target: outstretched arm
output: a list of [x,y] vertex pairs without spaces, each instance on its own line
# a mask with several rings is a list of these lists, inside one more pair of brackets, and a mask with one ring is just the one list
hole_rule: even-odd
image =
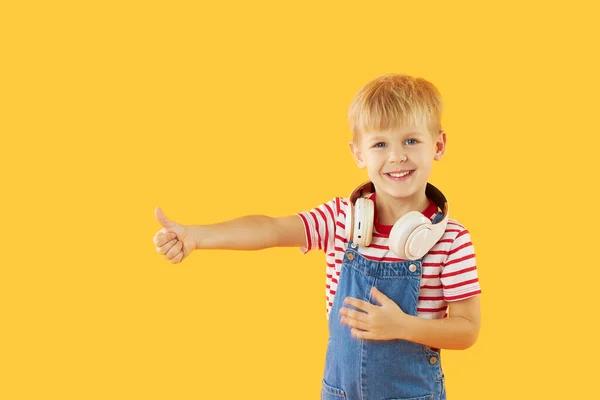
[[306,239],[304,226],[299,216],[295,215],[275,218],[261,215],[252,215],[237,218],[232,220],[210,225],[192,225],[190,229],[195,240],[196,249],[258,250],[273,247],[301,247],[306,245]]
[[300,217],[296,215],[275,218],[261,215],[246,216],[223,222],[209,225],[183,225],[169,219],[164,214],[158,207],[155,211],[156,218],[163,227],[155,234],[153,239],[157,252],[161,253],[170,263],[179,263],[189,256],[192,251],[198,249],[254,250],[264,249],[277,246],[282,247],[287,246],[302,247],[306,245],[306,235],[304,225]]

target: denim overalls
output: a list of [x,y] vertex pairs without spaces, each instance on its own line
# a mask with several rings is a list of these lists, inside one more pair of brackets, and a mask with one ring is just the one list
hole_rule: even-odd
[[352,336],[350,326],[341,325],[339,312],[345,297],[350,296],[374,303],[370,295],[370,290],[374,286],[397,304],[406,314],[417,315],[417,303],[419,294],[423,260],[392,262],[382,262],[372,261],[359,254],[355,245],[350,241],[344,255],[339,283],[329,319],[329,337],[321,396],[321,400],[338,400],[342,399],[355,400],[446,400],[444,377],[441,366],[440,352],[423,345],[402,340],[379,341],[358,339]]

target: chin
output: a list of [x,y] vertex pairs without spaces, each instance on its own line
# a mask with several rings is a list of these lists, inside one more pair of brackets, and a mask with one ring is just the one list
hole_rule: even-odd
[[409,180],[404,182],[398,182],[392,181],[388,178],[384,176],[378,176],[376,180],[370,179],[375,185],[375,187],[391,195],[394,193],[399,196],[404,197],[409,196],[419,191],[420,188],[424,188],[428,181],[420,182],[420,179],[413,179],[418,177],[413,177]]
[[376,183],[376,188],[379,193],[384,193],[388,196],[399,199],[409,197],[417,193],[417,189],[412,185],[402,188],[398,187],[394,187],[388,184],[378,185]]
[[389,196],[395,199],[404,199],[409,198],[413,196],[418,192],[414,190],[407,190],[405,191],[395,191],[389,192],[391,191],[386,192]]

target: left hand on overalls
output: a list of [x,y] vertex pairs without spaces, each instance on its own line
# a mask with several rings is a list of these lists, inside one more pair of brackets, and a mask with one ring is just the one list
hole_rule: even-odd
[[340,323],[350,326],[352,335],[360,339],[381,340],[387,340],[400,339],[408,317],[395,302],[386,296],[374,286],[371,291],[371,296],[381,305],[378,306],[356,298],[350,297],[345,298],[344,303],[353,306],[361,311],[354,310],[347,307],[341,307],[339,314],[342,315]]

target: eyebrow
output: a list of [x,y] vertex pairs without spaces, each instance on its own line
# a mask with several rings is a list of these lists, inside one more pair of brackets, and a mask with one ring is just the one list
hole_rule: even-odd
[[[379,140],[386,139],[389,137],[388,135],[376,134],[368,137],[368,140]],[[408,136],[421,135],[422,137],[423,133],[414,131],[416,132],[408,132],[401,136],[405,137]]]

